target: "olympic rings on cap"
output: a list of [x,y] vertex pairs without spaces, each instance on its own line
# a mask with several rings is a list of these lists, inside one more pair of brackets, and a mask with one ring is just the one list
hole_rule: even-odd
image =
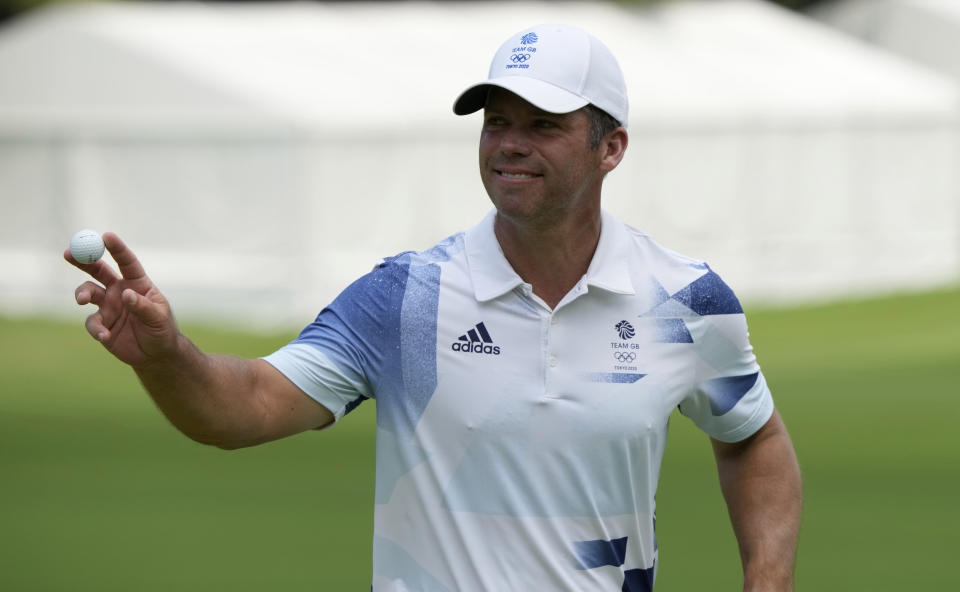
[[531,54],[527,53],[523,53],[519,54],[515,54],[511,55],[510,60],[516,63],[521,63],[526,61],[530,59]]

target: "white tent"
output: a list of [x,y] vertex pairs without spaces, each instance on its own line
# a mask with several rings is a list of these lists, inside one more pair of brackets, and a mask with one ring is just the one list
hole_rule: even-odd
[[816,9],[812,14],[815,18],[854,36],[905,58],[916,64],[924,66],[960,81],[960,3],[955,0],[835,0]]
[[743,1],[674,2],[644,11],[597,3],[425,3],[210,5],[179,3],[80,5],[46,9],[0,31],[0,254],[14,269],[0,278],[0,311],[65,311],[81,275],[57,259],[72,231],[85,227],[116,230],[129,241],[180,314],[257,323],[302,323],[381,256],[422,248],[476,221],[489,207],[475,170],[478,117],[454,117],[450,105],[460,90],[484,76],[491,53],[507,35],[537,22],[574,22],[604,39],[621,61],[631,94],[630,145],[626,160],[607,182],[606,207],[673,248],[705,259],[748,299],[828,298],[860,291],[924,286],[957,278],[958,270],[957,87],[951,81],[915,69],[763,2]]

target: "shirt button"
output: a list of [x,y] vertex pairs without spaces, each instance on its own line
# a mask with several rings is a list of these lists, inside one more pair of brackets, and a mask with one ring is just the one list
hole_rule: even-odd
[[550,367],[556,367],[558,362],[557,363],[557,358],[554,356],[550,356],[549,363]]
[[557,320],[556,316],[551,316],[551,317],[550,321],[551,325],[556,325],[557,321]]

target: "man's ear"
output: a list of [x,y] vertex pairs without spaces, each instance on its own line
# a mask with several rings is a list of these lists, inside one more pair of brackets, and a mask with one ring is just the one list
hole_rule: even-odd
[[600,168],[605,173],[610,172],[618,166],[624,155],[628,142],[628,135],[626,129],[621,126],[612,131],[604,137],[598,149],[602,152]]

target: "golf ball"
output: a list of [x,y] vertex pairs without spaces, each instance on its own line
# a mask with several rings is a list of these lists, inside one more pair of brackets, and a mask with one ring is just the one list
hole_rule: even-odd
[[102,257],[105,248],[104,243],[99,233],[92,230],[85,229],[78,232],[71,238],[69,247],[71,255],[76,261],[86,264],[94,263]]

